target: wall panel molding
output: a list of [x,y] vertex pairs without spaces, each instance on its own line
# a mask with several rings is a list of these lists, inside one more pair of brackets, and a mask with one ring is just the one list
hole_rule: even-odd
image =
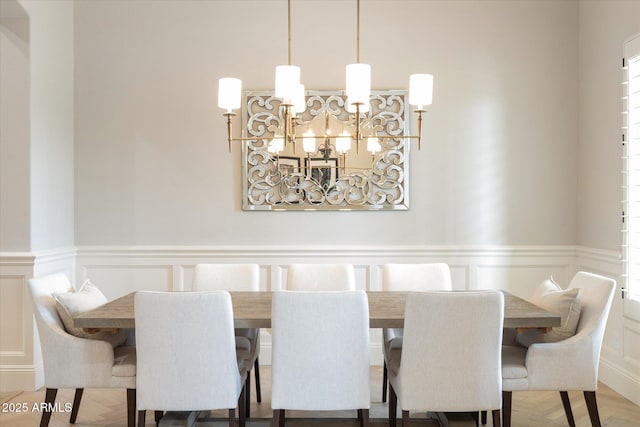
[[27,282],[31,277],[58,272],[66,273],[73,282],[75,275],[75,264],[76,252],[75,248],[63,248],[59,249],[35,252],[0,252],[0,311],[2,318],[2,330],[0,334],[0,391],[33,390],[40,388],[44,382],[44,375],[37,332],[30,298],[27,287]]
[[[577,270],[587,270],[620,280],[619,252],[579,246],[356,246],[349,247],[305,246],[264,246],[85,246],[33,253],[0,253],[0,285],[15,284],[16,276],[25,285],[29,277],[56,272],[66,273],[76,285],[89,278],[111,298],[139,289],[171,290],[190,290],[194,266],[199,263],[257,263],[260,267],[260,287],[264,290],[282,289],[285,285],[288,263],[353,263],[356,270],[357,288],[367,290],[381,290],[381,265],[390,263],[444,262],[450,264],[454,289],[502,288],[527,297],[542,280],[552,274],[564,287]],[[601,380],[629,399],[640,395],[640,368],[629,360],[638,360],[635,353],[640,346],[635,340],[640,326],[622,315],[618,295],[614,301],[601,360]],[[25,286],[23,295],[23,318],[17,319],[23,331],[24,354],[0,346],[0,374],[3,386],[11,384],[11,389],[33,389],[42,384],[43,374],[31,308]],[[382,364],[380,330],[371,330],[371,364]],[[271,342],[269,332],[263,330],[261,362],[270,364]]]

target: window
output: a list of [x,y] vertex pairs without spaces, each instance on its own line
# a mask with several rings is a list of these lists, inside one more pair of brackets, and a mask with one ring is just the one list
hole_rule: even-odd
[[625,313],[634,317],[640,317],[640,33],[625,43],[624,52],[623,71],[625,75],[623,99],[624,103],[623,144],[624,148],[623,159],[623,187],[624,191],[623,204],[623,252],[626,294]]

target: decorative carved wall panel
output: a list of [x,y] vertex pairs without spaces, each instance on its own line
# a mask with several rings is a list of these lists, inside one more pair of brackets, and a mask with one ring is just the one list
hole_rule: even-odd
[[[374,154],[367,150],[367,139],[362,140],[357,148],[353,139],[350,150],[342,157],[336,152],[335,137],[341,132],[355,133],[354,114],[347,113],[344,93],[335,91],[309,91],[307,95],[306,109],[296,121],[296,144],[285,143],[285,149],[278,154],[269,153],[269,145],[276,135],[282,135],[283,113],[279,99],[273,97],[273,92],[246,92],[243,116],[243,137],[247,139],[243,144],[243,210],[406,210],[409,206],[408,180],[409,146],[402,136],[409,135],[408,110],[405,91],[372,91],[369,111],[362,114],[361,127],[364,136],[378,136],[380,151]],[[315,130],[317,151],[311,154],[305,153],[302,147],[303,133],[310,128]]]

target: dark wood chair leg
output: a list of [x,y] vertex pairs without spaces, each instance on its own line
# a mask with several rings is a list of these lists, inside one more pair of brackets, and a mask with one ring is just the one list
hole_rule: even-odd
[[567,391],[559,391],[560,394],[563,406],[568,423],[570,427],[575,427],[575,423],[574,419],[570,402],[569,396]]
[[403,409],[402,414],[402,418],[401,423],[402,427],[407,427],[409,426],[409,422],[410,412],[408,411],[404,411]]
[[246,418],[247,412],[245,407],[248,403],[246,398],[250,393],[250,389],[244,387],[241,391],[238,404],[239,408],[239,427],[244,427],[246,422]]
[[273,412],[273,426],[271,427],[284,427],[285,423],[285,410],[281,409],[274,409]]
[[385,360],[383,363],[383,369],[382,390],[382,401],[384,404],[387,400],[387,394],[388,374],[386,362]]
[[440,426],[444,427],[448,427],[448,418],[447,418],[445,413],[443,412],[436,412],[435,414],[437,418],[440,425]]
[[139,410],[138,413],[138,427],[144,427],[146,422],[146,410]]
[[369,427],[369,409],[358,409],[358,415],[359,423],[360,427]]
[[57,389],[46,388],[45,397],[45,409],[42,414],[40,425],[40,427],[48,427],[50,420],[52,414],[51,409],[53,406],[57,393]]
[[256,358],[254,365],[255,385],[257,402],[260,403],[262,402],[261,393],[260,375],[259,368],[259,360],[260,359]]
[[479,412],[471,412],[470,414],[475,423],[476,427],[480,427],[479,426],[480,419]]
[[511,418],[512,396],[512,391],[502,391],[502,397],[503,403],[502,412],[503,422],[502,420],[503,427],[511,427]]
[[396,427],[397,405],[397,396],[393,387],[389,383],[389,423],[390,427]]
[[164,415],[164,412],[162,411],[154,411],[154,418],[157,426],[159,425],[160,421]]
[[79,388],[75,390],[74,400],[70,417],[70,423],[75,425],[77,417],[79,408],[83,393],[83,388]]
[[[250,418],[250,392],[245,394],[244,395],[245,403],[244,408],[246,418]],[[247,377],[245,383],[245,390],[249,390],[250,391],[251,377],[251,373],[247,371]]]
[[[135,427],[136,421],[136,389],[127,389],[127,417],[128,427]],[[143,421],[142,425],[144,425],[144,417]],[[140,411],[143,412],[145,411]]]
[[488,424],[487,423],[487,411],[481,411],[481,423],[484,425]]
[[498,409],[496,410],[492,410],[492,413],[493,427],[501,427],[500,418],[500,410]]
[[[235,408],[231,408],[233,409],[229,409],[228,417],[229,427],[235,427]],[[241,401],[242,397],[242,395],[240,398]]]
[[601,427],[598,408],[597,406],[596,393],[595,391],[584,391],[585,403],[586,401],[588,411],[590,418],[592,427]]

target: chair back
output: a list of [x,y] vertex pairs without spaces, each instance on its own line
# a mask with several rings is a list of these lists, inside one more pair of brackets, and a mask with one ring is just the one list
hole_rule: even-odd
[[601,349],[607,321],[612,302],[616,284],[615,280],[595,274],[586,272],[578,272],[571,281],[568,288],[580,288],[581,306],[580,319],[574,336],[568,339],[572,341],[586,339],[591,341],[591,357],[589,358],[594,365],[591,371],[593,375],[594,384],[597,384],[597,376]]
[[239,291],[259,291],[259,266],[256,264],[197,264],[194,269],[193,286],[193,290],[216,290]]
[[452,286],[451,275],[449,266],[444,263],[431,263],[427,264],[385,264],[383,268],[382,283],[383,291],[410,291],[433,290],[451,290]]
[[412,293],[407,296],[404,330],[404,340],[400,364],[398,397],[403,410],[458,411],[475,411],[501,408],[502,377],[501,372],[501,346],[504,308],[504,295],[498,291],[467,291],[463,292],[430,292]]
[[[33,309],[37,326],[44,368],[45,384],[52,387],[56,385],[65,384],[69,374],[59,362],[61,357],[60,351],[63,344],[61,338],[66,337],[71,337],[66,331],[56,309],[56,302],[52,295],[56,293],[70,292],[73,288],[67,276],[61,273],[55,274],[29,279],[28,285],[33,305]],[[76,371],[83,372],[83,366],[79,366]]]
[[370,407],[370,370],[368,296],[362,291],[334,292],[303,292],[281,291],[273,293],[272,312],[272,409],[330,410],[366,409]]
[[355,274],[353,265],[349,264],[292,264],[288,266],[287,281],[287,289],[298,291],[336,291],[355,290]]
[[185,411],[236,408],[241,390],[241,380],[236,357],[232,303],[229,293],[225,291],[205,292],[137,292],[135,296],[135,309],[137,364],[137,410],[152,410]]

